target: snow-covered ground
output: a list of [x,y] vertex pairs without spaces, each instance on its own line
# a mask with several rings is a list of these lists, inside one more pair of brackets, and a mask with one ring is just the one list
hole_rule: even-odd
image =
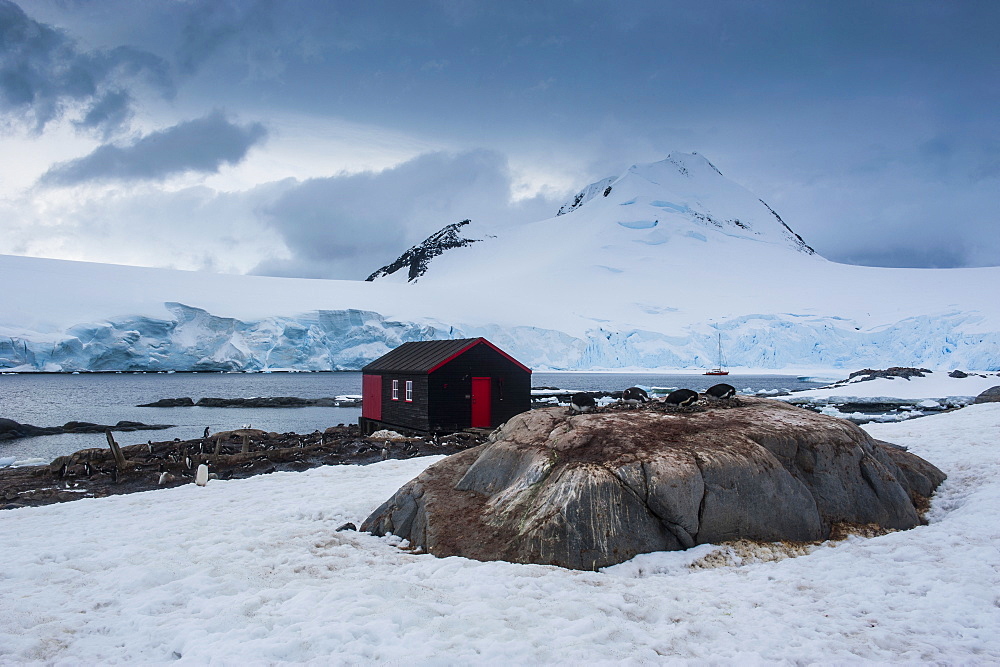
[[770,560],[773,550],[744,551],[703,546],[687,552],[648,554],[599,572],[576,572],[545,566],[490,563],[409,553],[388,540],[334,529],[345,521],[357,522],[436,458],[387,462],[365,467],[330,467],[130,495],[0,512],[0,664],[188,663],[253,664],[284,662],[438,664],[638,663],[689,660],[700,662],[879,662],[988,664],[1000,659],[1000,404],[986,404],[908,422],[866,426],[874,436],[904,445],[942,468],[950,476],[933,500],[929,525],[909,531],[819,546],[796,558]]
[[899,377],[864,380],[856,378],[838,387],[812,389],[794,392],[793,398],[824,398],[843,397],[866,398],[891,397],[901,399],[935,399],[951,397],[975,397],[987,389],[1000,385],[1000,373],[994,372],[982,373],[963,378],[950,377],[948,373],[939,371],[926,374],[922,377],[912,377],[908,379]]

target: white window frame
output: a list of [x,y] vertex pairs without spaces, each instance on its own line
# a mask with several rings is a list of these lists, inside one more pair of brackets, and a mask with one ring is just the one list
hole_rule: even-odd
[[399,379],[393,379],[392,381],[391,400],[395,401],[399,400]]
[[407,380],[405,383],[405,402],[413,402],[413,381]]

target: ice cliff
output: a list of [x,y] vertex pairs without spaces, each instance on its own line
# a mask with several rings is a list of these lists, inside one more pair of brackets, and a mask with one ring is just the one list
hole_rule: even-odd
[[[0,339],[0,368],[28,371],[148,371],[181,370],[217,371],[310,370],[355,370],[407,341],[485,336],[532,368],[577,370],[629,368],[671,369],[709,367],[715,365],[715,329],[693,330],[679,336],[644,330],[619,331],[597,328],[580,337],[559,331],[527,326],[510,327],[458,325],[390,320],[375,312],[359,310],[320,310],[294,317],[273,317],[250,321],[216,316],[197,308],[169,302],[172,319],[143,317],[121,318],[71,327],[62,335],[30,333]],[[729,363],[735,367],[778,369],[788,366],[826,368],[884,367],[895,364],[1000,370],[1000,333],[966,334],[956,332],[969,324],[968,317],[956,312],[948,317],[914,317],[877,332],[860,332],[829,319],[804,316],[749,315],[719,323]]]

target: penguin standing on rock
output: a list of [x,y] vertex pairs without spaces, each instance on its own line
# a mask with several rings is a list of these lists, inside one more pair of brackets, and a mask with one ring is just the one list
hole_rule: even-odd
[[690,406],[697,402],[699,397],[698,393],[692,390],[684,388],[676,390],[667,395],[664,400],[665,404],[685,408]]
[[582,392],[574,394],[571,398],[569,408],[571,414],[585,413],[594,411],[597,407],[595,399],[591,396]]
[[631,387],[623,391],[622,396],[622,400],[625,404],[636,407],[649,401],[649,397],[646,391],[638,387]]

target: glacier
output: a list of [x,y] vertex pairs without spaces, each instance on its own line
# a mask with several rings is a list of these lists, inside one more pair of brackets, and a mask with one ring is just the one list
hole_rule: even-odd
[[60,335],[25,332],[0,339],[0,368],[21,372],[126,371],[195,371],[356,370],[404,342],[484,336],[535,370],[691,369],[715,366],[716,332],[722,332],[730,367],[750,369],[816,368],[853,370],[858,367],[884,367],[895,365],[1000,370],[1000,332],[961,333],[970,317],[960,312],[941,317],[920,316],[906,319],[878,331],[861,332],[834,319],[787,315],[748,315],[716,323],[712,330],[693,330],[684,335],[669,335],[654,331],[595,328],[580,336],[534,326],[466,325],[392,320],[376,312],[353,309],[315,311],[294,317],[271,317],[247,321],[214,315],[202,309],[178,303],[166,303],[173,318],[125,317],[73,326]]

